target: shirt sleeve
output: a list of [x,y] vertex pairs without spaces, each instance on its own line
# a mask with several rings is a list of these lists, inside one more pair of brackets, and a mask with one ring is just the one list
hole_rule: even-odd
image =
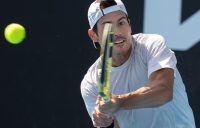
[[98,92],[94,82],[93,83],[91,77],[89,73],[87,73],[84,77],[84,78],[81,83],[81,94],[83,99],[88,113],[92,120],[92,112],[94,108],[96,105],[96,99],[98,95]]
[[148,42],[147,62],[148,68],[148,77],[154,72],[160,69],[165,68],[172,68],[174,71],[174,78],[176,75],[175,70],[177,61],[175,55],[173,51],[166,46],[165,40],[162,36],[158,35],[154,35],[152,38],[151,36]]

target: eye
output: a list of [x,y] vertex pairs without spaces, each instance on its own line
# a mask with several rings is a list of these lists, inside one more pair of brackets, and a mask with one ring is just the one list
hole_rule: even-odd
[[120,20],[122,21],[119,21],[118,25],[121,26],[125,25],[126,23],[126,21],[124,20]]
[[120,21],[119,24],[120,26],[125,24],[125,22],[124,21]]

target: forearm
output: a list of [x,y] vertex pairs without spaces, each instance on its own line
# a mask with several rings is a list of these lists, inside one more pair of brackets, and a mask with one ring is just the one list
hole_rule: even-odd
[[147,108],[159,106],[171,100],[173,96],[173,78],[174,80],[173,74],[173,70],[171,69],[163,69],[155,72],[150,76],[149,80],[150,82],[146,85],[145,86],[140,88],[137,90],[126,94],[118,95],[111,95],[111,101],[106,103],[102,101],[100,103],[99,101],[100,111],[104,113],[113,114],[117,112],[119,110],[128,109],[143,108]]
[[127,94],[121,95],[118,97],[121,103],[120,104],[120,109],[126,109],[143,108],[154,107],[159,106],[171,100],[172,98],[172,90],[165,85],[158,82],[153,82],[155,83],[150,83],[150,84],[139,89],[133,92],[131,92]]

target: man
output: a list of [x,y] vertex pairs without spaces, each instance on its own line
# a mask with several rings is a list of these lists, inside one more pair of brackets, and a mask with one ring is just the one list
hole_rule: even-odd
[[97,85],[99,80],[101,68],[101,56],[97,60],[89,69],[81,83],[81,91],[86,107],[95,127],[108,127],[114,120],[115,124],[115,127],[126,128],[195,128],[194,116],[192,110],[189,105],[187,96],[183,82],[176,66],[177,61],[173,51],[172,51],[166,46],[164,38],[162,36],[154,34],[139,34],[131,35],[132,31],[130,21],[128,17],[128,14],[124,5],[121,0],[97,0],[91,4],[88,13],[88,17],[90,28],[88,31],[89,37],[93,40],[95,47],[100,46],[101,42],[102,34],[105,23],[112,23],[114,31],[114,42],[112,60],[113,60],[110,85],[111,97],[110,102],[104,102],[98,95]]

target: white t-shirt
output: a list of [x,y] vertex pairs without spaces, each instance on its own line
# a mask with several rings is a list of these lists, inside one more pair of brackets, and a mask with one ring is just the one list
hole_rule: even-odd
[[[111,79],[110,90],[112,94],[122,94],[131,92],[138,89],[145,85],[149,82],[148,78],[153,72],[162,68],[170,68],[174,69],[174,73],[173,100],[161,106],[157,107],[126,110],[120,110],[115,114],[119,124],[121,128],[195,128],[194,116],[192,110],[189,105],[187,96],[184,84],[180,75],[176,67],[176,58],[173,51],[172,51],[166,46],[164,38],[162,36],[154,34],[144,34],[140,33],[140,34],[133,35],[133,39],[132,50],[131,54],[128,60],[122,65],[118,67],[112,67],[111,74]],[[101,66],[101,58],[98,58],[96,62],[90,67],[81,84],[81,92],[88,112],[91,118],[92,112],[95,106],[96,99],[98,95],[98,91],[97,84],[100,76]]]

